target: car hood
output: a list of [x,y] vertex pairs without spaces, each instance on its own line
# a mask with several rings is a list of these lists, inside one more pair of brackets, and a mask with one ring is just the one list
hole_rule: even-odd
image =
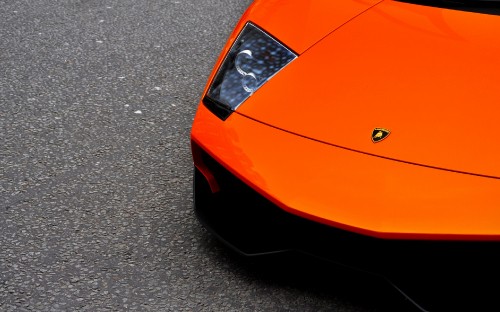
[[301,54],[310,47],[349,20],[365,11],[382,0],[342,0],[338,1],[326,0],[257,0],[250,6],[242,20],[250,20],[263,28],[281,41],[286,43],[286,45],[297,53]]
[[[262,87],[238,109],[238,113],[277,128],[325,143],[377,156],[426,166],[495,178],[500,177],[500,75],[500,16],[436,8],[385,0],[341,26],[306,51]],[[392,132],[386,139],[378,143],[372,143],[371,136],[374,128],[386,128]],[[297,43],[292,39],[287,38],[282,41],[297,49]],[[261,24],[265,29],[269,29],[266,24]]]

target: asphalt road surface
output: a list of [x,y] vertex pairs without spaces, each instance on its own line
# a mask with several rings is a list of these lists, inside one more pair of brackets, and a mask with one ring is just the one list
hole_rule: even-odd
[[247,0],[0,0],[0,311],[390,311],[411,311],[411,306],[383,281],[341,269],[333,269],[296,257],[262,260],[242,259],[220,244],[198,224],[192,210],[192,165],[189,147],[190,126],[206,79],[227,36],[241,14],[251,1]]

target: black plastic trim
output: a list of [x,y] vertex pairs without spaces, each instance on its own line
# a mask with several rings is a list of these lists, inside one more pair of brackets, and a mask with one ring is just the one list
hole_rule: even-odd
[[500,15],[500,1],[496,0],[398,0],[396,1],[407,3],[426,6],[455,10],[469,12],[474,13],[478,13],[492,15]]
[[233,110],[232,110],[223,104],[215,100],[214,100],[207,96],[204,96],[203,100],[202,101],[205,106],[208,109],[219,118],[224,121],[233,113]]
[[[262,196],[235,176],[206,152],[200,149],[202,162],[210,170],[221,190],[213,194],[203,175],[196,168],[194,174],[194,206],[197,216],[201,223],[221,241],[241,254],[248,256],[254,256],[291,251],[299,252],[330,261],[337,264],[384,277],[397,289],[420,305],[422,311],[429,307],[448,310],[452,306],[477,308],[481,304],[493,304],[490,299],[495,299],[500,287],[491,285],[497,285],[500,278],[500,242],[490,242],[393,240],[375,238],[339,229],[304,219],[286,212]],[[471,298],[480,298],[480,302]]]

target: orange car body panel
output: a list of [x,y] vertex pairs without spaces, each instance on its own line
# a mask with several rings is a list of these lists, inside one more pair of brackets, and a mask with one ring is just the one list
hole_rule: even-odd
[[500,240],[500,196],[500,180],[428,168],[371,156],[320,143],[273,128],[235,113],[223,123],[201,104],[192,127],[192,137],[195,142],[238,177],[284,210],[316,221],[359,233],[382,238],[407,239]]
[[[267,83],[239,108],[238,112],[274,126],[325,142],[368,153],[424,165],[489,176],[500,177],[500,39],[500,16],[431,8],[387,0],[363,14],[314,46]],[[376,126],[391,130],[390,138],[378,144],[373,144],[369,137]]]
[[[209,80],[210,82],[245,22],[252,21],[301,55],[265,84],[225,121],[220,120],[201,104],[193,123],[192,139],[234,174],[284,210],[315,221],[375,237],[401,239],[500,240],[500,142],[499,138],[500,94],[498,90],[500,66],[500,16],[488,15],[420,6],[392,1],[305,1],[255,1],[235,29]],[[390,137],[379,143],[373,144],[369,135],[376,126],[391,129]],[[210,174],[194,156],[196,165],[209,178]],[[305,13],[309,9],[318,16],[316,21]],[[212,181],[212,191],[217,191],[216,182]]]
[[286,1],[280,0],[258,0],[253,3],[243,18],[244,21],[249,20],[258,25],[262,25],[266,31],[285,43],[291,49],[300,54],[325,37],[330,33],[373,6],[382,0],[344,0],[341,6],[338,2],[329,0],[290,0]]
[[220,66],[231,46],[246,23],[251,21],[282,42],[286,42],[287,47],[300,54],[354,17],[364,12],[383,0],[342,0],[342,6],[338,2],[327,0],[255,0],[250,6],[235,27],[226,45],[223,49],[219,58],[209,79],[210,82]]

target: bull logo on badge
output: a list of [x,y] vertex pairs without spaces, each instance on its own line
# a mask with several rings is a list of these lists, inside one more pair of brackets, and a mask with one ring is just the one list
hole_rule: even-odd
[[377,143],[380,142],[388,137],[391,132],[390,131],[390,130],[382,128],[375,128],[372,133],[372,137],[371,135],[372,141],[373,143]]

